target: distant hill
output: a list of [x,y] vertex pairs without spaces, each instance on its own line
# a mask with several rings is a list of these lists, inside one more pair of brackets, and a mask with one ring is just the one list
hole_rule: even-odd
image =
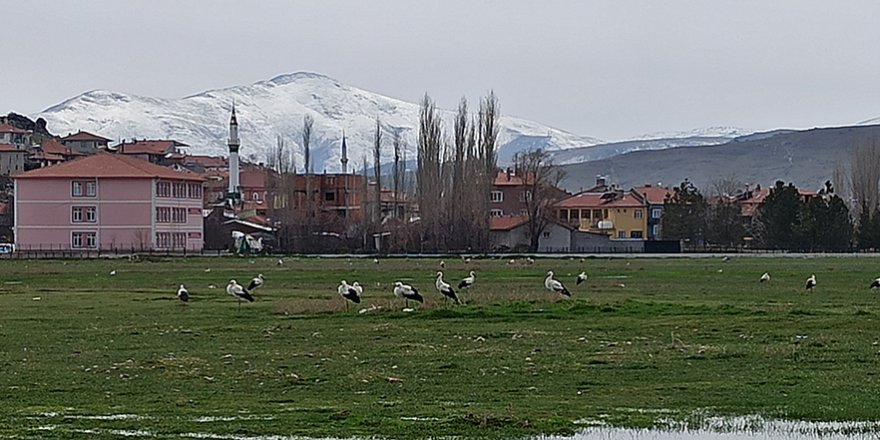
[[636,151],[605,159],[562,166],[568,174],[563,184],[571,192],[592,186],[597,175],[607,175],[611,181],[626,187],[648,183],[675,186],[687,177],[701,189],[707,189],[713,181],[722,177],[733,176],[743,183],[769,185],[778,179],[808,188],[819,188],[824,181],[831,178],[835,165],[839,163],[848,165],[851,159],[852,146],[861,139],[880,139],[880,125],[859,126],[815,129],[800,131],[780,130],[743,136],[719,145],[675,148],[655,151]]

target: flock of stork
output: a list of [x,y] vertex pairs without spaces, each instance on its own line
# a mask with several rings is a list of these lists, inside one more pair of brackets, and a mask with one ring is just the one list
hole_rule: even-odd
[[[469,288],[476,283],[476,273],[470,270],[469,275],[460,280],[455,288],[443,279],[444,271],[438,271],[435,286],[436,290],[441,294],[445,301],[455,304],[463,304],[456,290],[460,292]],[[226,293],[237,299],[240,308],[241,301],[255,302],[253,291],[263,286],[265,282],[263,274],[258,274],[245,287],[232,278],[226,286]],[[424,303],[424,297],[419,293],[418,289],[401,281],[396,281],[393,286],[393,293],[396,298],[403,299],[406,305],[405,310],[412,311],[409,307],[409,301]],[[346,310],[349,303],[360,304],[363,292],[363,288],[357,280],[350,285],[346,280],[342,280],[337,288],[337,293],[345,300]],[[571,293],[562,282],[554,278],[554,271],[548,271],[544,283],[545,289],[570,298]],[[189,293],[184,284],[180,284],[176,296],[184,303],[189,302]],[[576,278],[575,283],[580,286],[587,278],[586,272],[582,272]],[[440,261],[441,268],[445,267],[444,261]],[[277,264],[282,265],[284,261],[279,259]],[[110,275],[116,275],[114,270]],[[373,261],[378,263],[377,258]]]

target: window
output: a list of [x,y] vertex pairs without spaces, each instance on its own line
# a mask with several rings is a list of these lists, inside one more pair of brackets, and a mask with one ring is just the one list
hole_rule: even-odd
[[494,209],[490,210],[490,216],[495,217],[499,217],[503,216],[503,211],[499,209]]
[[171,223],[171,208],[165,207],[157,207],[156,210],[156,223]]
[[527,217],[528,215],[528,210],[524,209],[521,209],[519,213],[520,216]]
[[73,232],[71,240],[71,247],[76,249],[89,248],[97,248],[96,232]]
[[186,184],[181,182],[175,182],[172,187],[172,197],[177,198],[183,198],[187,197],[187,192]]
[[490,201],[493,203],[498,203],[503,202],[503,192],[499,191],[492,191],[490,195]]
[[82,197],[83,195],[83,182],[75,181],[73,182],[72,183],[72,196],[77,197]]
[[156,248],[164,248],[166,249],[170,247],[171,243],[171,233],[156,233]]
[[186,242],[186,233],[173,233],[171,239],[172,237],[172,248],[185,248]]
[[252,195],[252,200],[259,203],[261,200],[260,193],[258,192],[253,192]]
[[[186,223],[186,218],[187,214],[185,208],[172,208],[171,215],[171,223]],[[158,208],[161,209],[170,209],[168,208]]]
[[86,196],[91,197],[95,197],[96,195],[96,182],[92,181],[88,181],[90,182],[86,182]]
[[335,192],[330,191],[326,191],[328,192],[325,192],[324,200],[327,201],[335,201]]
[[549,231],[546,231],[542,233],[542,237],[545,238],[550,238],[550,234],[551,235]]
[[600,220],[603,218],[602,215],[602,210],[598,209],[594,209],[593,212],[593,218],[596,220]]
[[655,219],[658,219],[662,217],[662,209],[660,208],[653,208],[651,212],[651,217]]
[[96,208],[94,207],[87,207],[85,210],[86,216],[86,220],[84,221],[91,223],[95,223],[96,221]]
[[189,183],[187,186],[187,197],[193,199],[198,199],[202,197],[202,188],[201,184]]
[[530,201],[532,197],[532,195],[531,191],[527,190],[520,192],[519,199],[522,202]]
[[570,211],[570,219],[574,221],[575,221],[579,220],[580,216],[580,210],[574,209]]
[[83,208],[81,207],[73,207],[72,210],[72,222],[77,223],[82,222],[83,220]]
[[567,209],[560,209],[558,212],[558,218],[561,220],[568,220],[569,217],[568,216],[569,214]]
[[624,230],[619,230],[618,233],[618,238],[621,239],[625,239],[626,237],[626,231]]
[[157,197],[171,197],[171,182],[157,182],[156,193]]
[[637,239],[641,239],[643,238],[643,234],[642,231],[638,230],[632,230],[630,234],[630,238]]
[[641,209],[638,209],[634,210],[634,218],[637,219],[642,219],[643,217],[643,212]]
[[652,234],[655,239],[659,239],[660,235],[660,225],[653,225],[652,228]]

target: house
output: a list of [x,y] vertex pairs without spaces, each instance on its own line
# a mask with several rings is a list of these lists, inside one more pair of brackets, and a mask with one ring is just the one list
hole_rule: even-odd
[[180,148],[190,147],[189,145],[173,140],[139,140],[135,139],[129,143],[124,142],[110,147],[109,150],[122,154],[136,157],[158,165],[169,166],[177,164],[182,166],[185,156]]
[[110,141],[109,139],[81,130],[74,134],[70,134],[60,139],[60,143],[74,152],[88,155],[107,148]]
[[[533,182],[530,178],[521,176],[516,174],[515,170],[508,168],[505,170],[498,170],[492,185],[490,196],[490,215],[494,217],[509,216],[518,216],[527,215],[527,197],[530,197],[529,185]],[[557,188],[553,188],[550,198],[556,201],[569,195],[564,191]]]
[[26,150],[17,148],[15,145],[0,143],[0,176],[7,176],[16,173],[21,172],[25,170],[25,162],[28,156],[28,152]]
[[[539,238],[537,252],[544,253],[639,253],[644,252],[644,240],[611,240],[607,234],[597,232],[581,231],[570,225],[559,222],[549,222]],[[528,250],[529,244],[526,216],[490,217],[490,242],[493,250],[501,252],[523,252]]]
[[31,143],[31,133],[30,131],[18,128],[6,123],[0,123],[0,144],[5,144],[14,146],[17,149],[27,149]]
[[554,206],[559,221],[576,227],[579,231],[601,233],[608,235],[614,240],[633,239],[642,240],[646,239],[648,204],[640,194],[632,190],[626,191],[611,186],[607,192],[593,192],[589,190],[577,194],[557,202]]
[[53,165],[85,155],[85,154],[75,150],[71,147],[65,146],[51,137],[42,141],[40,145],[37,145],[31,148],[28,160],[33,163],[38,167],[44,167]]
[[642,186],[635,187],[631,190],[641,196],[647,205],[647,240],[662,240],[662,228],[661,224],[665,202],[667,198],[672,196],[672,192],[664,187],[647,184]]
[[24,250],[52,249],[57,250],[109,250],[114,249],[138,251],[151,250],[200,251],[203,246],[202,198],[203,178],[188,171],[177,171],[130,156],[100,152],[96,154],[59,164],[14,175],[15,224],[14,229],[17,248]]
[[228,170],[228,158],[219,156],[193,155],[186,155],[183,159],[181,165],[192,171],[200,173],[208,171]]

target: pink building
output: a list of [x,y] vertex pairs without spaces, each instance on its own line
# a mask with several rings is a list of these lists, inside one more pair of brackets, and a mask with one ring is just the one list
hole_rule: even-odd
[[203,178],[189,171],[177,171],[130,156],[100,152],[94,155],[19,174],[13,176],[15,183],[15,241],[18,249],[103,250],[175,250],[200,251],[203,246],[203,228],[202,205]]

